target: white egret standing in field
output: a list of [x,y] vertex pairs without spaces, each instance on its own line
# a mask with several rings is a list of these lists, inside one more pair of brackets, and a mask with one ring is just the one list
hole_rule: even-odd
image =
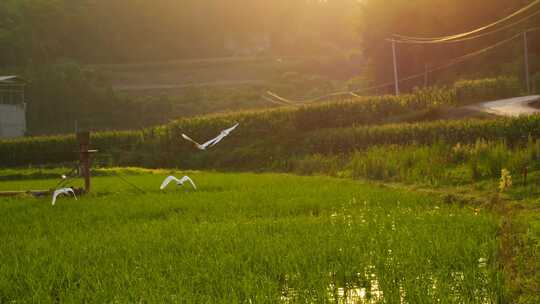
[[178,186],[182,186],[186,181],[190,182],[194,189],[198,189],[197,188],[194,182],[187,176],[185,176],[180,179],[179,179],[174,176],[168,176],[162,183],[160,189],[161,190],[162,190],[167,187],[168,184],[173,181],[177,183]]
[[54,191],[52,199],[52,205],[54,206],[56,202],[57,197],[60,195],[68,195],[72,194],[76,201],[77,199],[75,193],[72,188],[63,188]]
[[182,136],[185,140],[192,142],[199,150],[205,150],[210,147],[212,147],[218,143],[224,138],[230,134],[233,130],[237,128],[239,124],[237,122],[237,124],[230,128],[224,130],[220,132],[220,134],[216,137],[208,141],[203,144],[200,144],[195,141],[183,133]]

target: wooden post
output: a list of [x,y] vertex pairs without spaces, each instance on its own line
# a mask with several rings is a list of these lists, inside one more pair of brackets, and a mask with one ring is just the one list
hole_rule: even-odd
[[84,179],[85,183],[85,192],[88,193],[91,187],[90,178],[90,156],[89,152],[90,136],[90,132],[77,132],[77,139],[79,143],[80,167],[80,172]]
[[393,61],[394,71],[395,89],[395,95],[398,96],[399,96],[400,93],[399,88],[398,69],[397,64],[396,45],[396,44],[395,40],[392,40]]

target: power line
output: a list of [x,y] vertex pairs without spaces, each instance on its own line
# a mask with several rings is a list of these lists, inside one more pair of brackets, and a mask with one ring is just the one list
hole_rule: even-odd
[[534,17],[540,14],[540,10],[536,12],[517,21],[506,25],[497,29],[484,33],[469,37],[454,40],[442,41],[443,42],[436,41],[432,41],[402,40],[391,40],[397,43],[404,44],[431,44],[450,43],[454,43],[472,40],[477,39],[494,34],[513,27]]
[[468,32],[447,36],[439,37],[433,37],[429,38],[425,37],[415,37],[396,34],[393,36],[402,39],[400,40],[417,41],[419,42],[424,41],[429,41],[432,43],[439,43],[454,40],[461,39],[474,34],[479,33],[494,27],[511,19],[523,13],[528,11],[536,5],[540,3],[540,0],[535,0],[535,1],[521,9],[499,20],[487,25]]
[[[398,82],[403,82],[422,77],[429,73],[446,69],[463,62],[469,59],[488,52],[517,38],[523,34],[519,33],[509,38],[500,41],[494,44],[484,48],[452,59],[445,64],[435,67],[424,72],[407,76],[398,80]],[[348,95],[356,97],[360,97],[359,93],[387,87],[395,84],[395,82],[394,81],[352,91],[337,92],[306,100],[295,100],[287,99],[272,92],[268,91],[267,94],[277,100],[288,105],[294,105],[296,106],[311,103],[332,97]],[[526,32],[536,31],[540,30],[540,27],[536,28],[532,28],[525,31]],[[266,96],[263,96],[264,99],[276,103],[278,103]]]
[[446,69],[463,62],[471,58],[488,52],[491,50],[496,48],[517,38],[523,35],[520,33],[509,38],[492,45],[480,50],[458,57],[451,60],[447,63],[437,67],[428,70],[424,72],[405,77],[406,78],[399,79],[399,82],[403,82],[418,78],[425,76],[426,73],[430,73]]
[[[403,82],[424,76],[426,73],[431,73],[437,71],[446,69],[450,67],[468,60],[469,59],[488,52],[515,39],[521,36],[523,34],[519,33],[511,37],[479,50],[466,54],[462,56],[451,59],[448,63],[442,65],[431,69],[429,69],[425,72],[420,73],[408,76],[399,80],[399,82]],[[540,30],[540,28],[535,28],[526,31],[535,30]]]

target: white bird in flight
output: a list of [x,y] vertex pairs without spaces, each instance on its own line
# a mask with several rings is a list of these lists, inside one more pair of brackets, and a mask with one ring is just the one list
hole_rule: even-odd
[[227,136],[235,129],[239,126],[238,122],[237,124],[230,128],[224,130],[220,132],[220,134],[216,137],[208,141],[203,144],[200,144],[195,141],[183,133],[182,136],[185,140],[192,142],[199,150],[205,150],[208,148],[212,147],[218,143],[224,138]]
[[63,188],[54,191],[52,199],[52,205],[54,206],[56,202],[57,197],[60,195],[68,195],[72,194],[74,197],[76,201],[77,199],[75,193],[72,188]]
[[162,183],[160,189],[161,190],[162,190],[167,187],[167,186],[171,181],[175,181],[176,182],[178,186],[182,186],[186,181],[190,182],[194,189],[198,189],[197,188],[194,182],[187,176],[185,176],[180,179],[179,179],[174,176],[168,176]]

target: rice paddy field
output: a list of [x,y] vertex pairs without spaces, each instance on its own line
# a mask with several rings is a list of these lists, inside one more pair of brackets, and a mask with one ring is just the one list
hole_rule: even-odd
[[[27,197],[0,198],[0,262],[0,303],[323,303],[498,303],[504,301],[504,284],[498,262],[500,219],[489,212],[445,203],[436,197],[358,182],[327,177],[303,177],[281,174],[239,174],[188,172],[199,188],[172,185],[163,192],[158,191],[161,181],[171,172],[181,177],[181,172],[146,171],[136,174],[124,174],[124,178],[144,191],[137,190],[114,175],[93,178],[93,193],[78,199],[63,197],[52,207],[50,197],[39,198]],[[0,184],[0,190],[53,188],[58,179],[3,180]]]

